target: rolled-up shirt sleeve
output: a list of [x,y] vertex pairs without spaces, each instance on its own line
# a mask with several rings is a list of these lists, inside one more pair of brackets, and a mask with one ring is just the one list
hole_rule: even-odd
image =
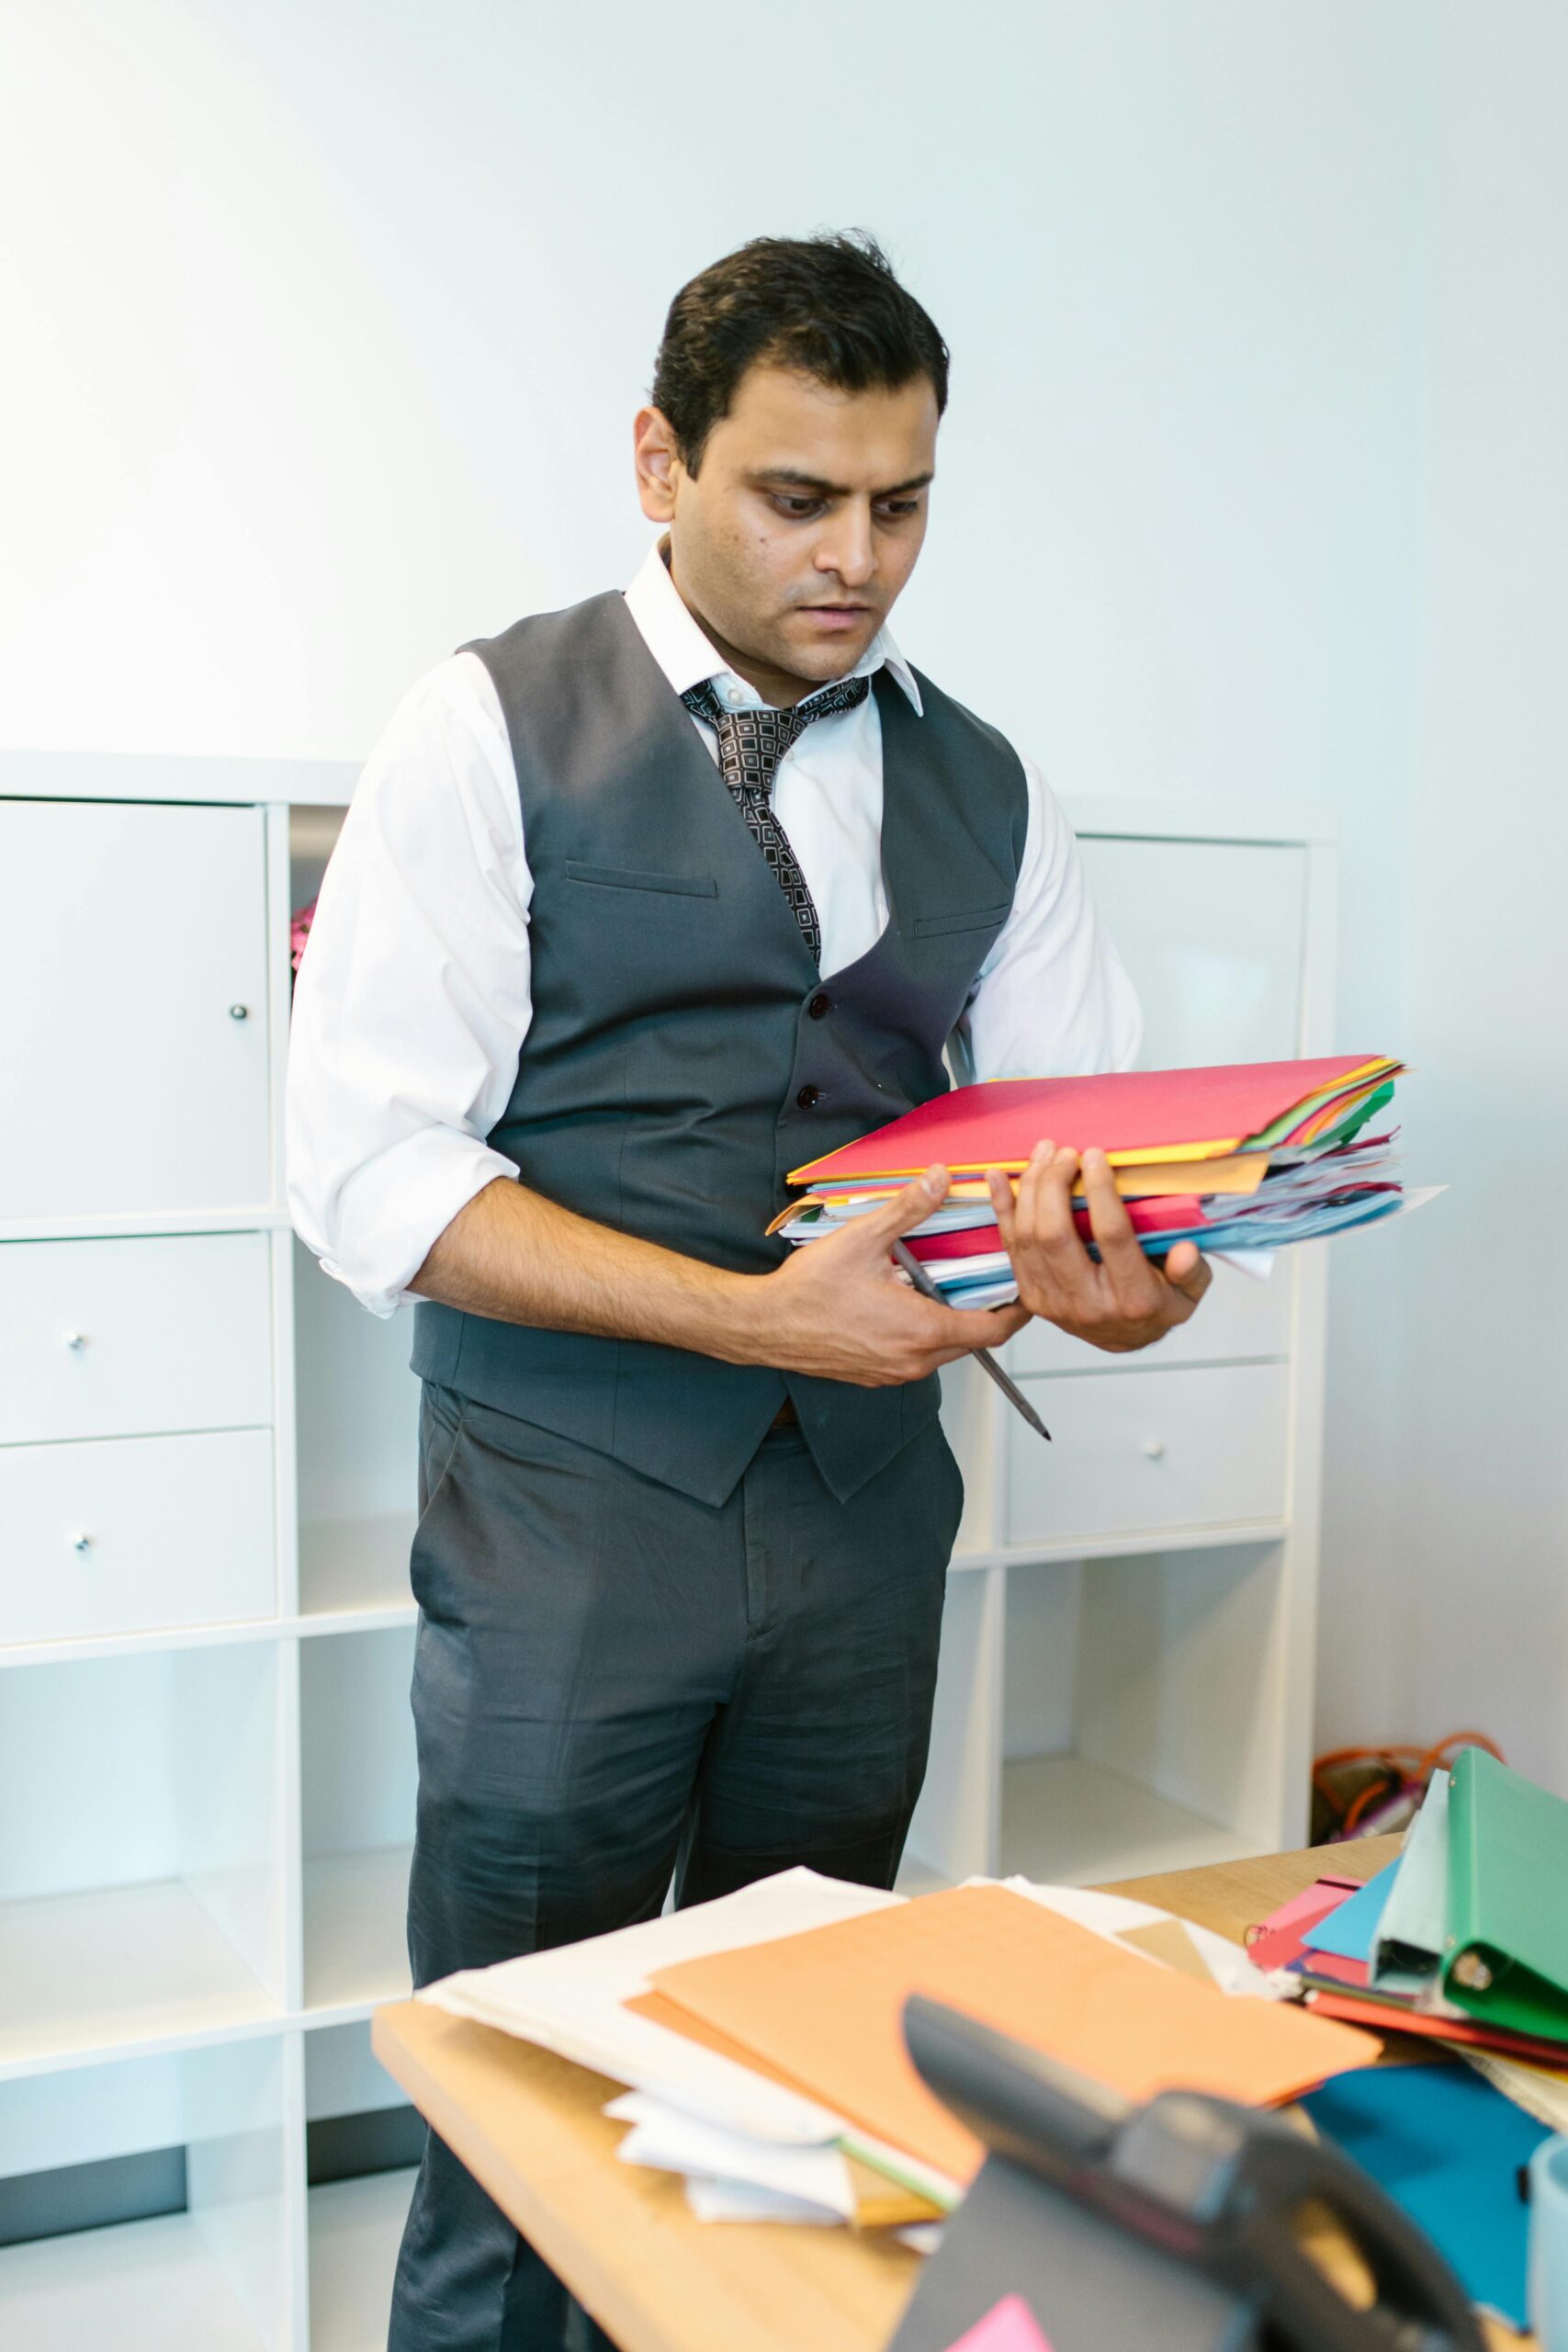
[[325,1269],[380,1317],[411,1301],[409,1284],[441,1232],[480,1189],[517,1170],[484,1141],[507,1104],[531,1016],[528,913],[531,892],[511,749],[489,674],[473,655],[457,655],[434,671],[408,695],[366,766],[328,868],[296,986],[287,1085],[286,1140],[288,1203],[297,1230]]
[[976,981],[953,1041],[959,1081],[1021,1076],[1081,1075],[1132,1067],[1142,1041],[1142,1017],[1135,991],[1090,898],[1076,838],[1053,793],[1032,763],[1025,761],[1028,808],[1025,845],[1011,910]]

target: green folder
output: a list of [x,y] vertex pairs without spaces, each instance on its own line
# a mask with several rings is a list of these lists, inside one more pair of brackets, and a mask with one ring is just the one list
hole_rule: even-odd
[[1475,1747],[1465,1747],[1455,1759],[1449,1795],[1449,1908],[1441,1971],[1443,1993],[1456,2005],[1488,2023],[1568,2042],[1568,1804]]

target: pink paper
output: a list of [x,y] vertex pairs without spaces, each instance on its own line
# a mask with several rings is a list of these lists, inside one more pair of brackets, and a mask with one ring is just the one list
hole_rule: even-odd
[[1053,2352],[1047,2339],[1042,2333],[1025,2301],[1018,2294],[1010,2294],[998,2302],[988,2312],[949,2348],[949,2352]]

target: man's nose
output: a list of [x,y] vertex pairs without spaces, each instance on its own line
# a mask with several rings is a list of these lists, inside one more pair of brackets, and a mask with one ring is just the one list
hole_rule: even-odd
[[875,566],[869,502],[863,503],[846,500],[835,512],[816,548],[814,560],[818,571],[835,574],[847,588],[863,588],[874,576]]

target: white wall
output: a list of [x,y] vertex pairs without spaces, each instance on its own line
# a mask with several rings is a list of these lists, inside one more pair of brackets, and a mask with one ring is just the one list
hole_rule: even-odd
[[1511,0],[1479,10],[1451,0],[1434,14],[1432,152],[1423,466],[1412,568],[1419,588],[1412,736],[1403,835],[1388,893],[1403,904],[1404,1048],[1421,1073],[1408,1088],[1422,1160],[1455,1190],[1399,1238],[1377,1435],[1389,1444],[1390,1502],[1340,1589],[1347,1621],[1325,1652],[1324,1714],[1340,1731],[1353,1719],[1359,1596],[1377,1592],[1367,1686],[1397,1726],[1426,1734],[1463,1724],[1493,1728],[1517,1764],[1568,1793],[1568,1259],[1553,1227],[1552,1172],[1568,1159],[1568,666],[1563,651],[1568,579],[1568,154],[1562,131],[1568,75],[1568,16],[1550,0]]
[[1550,1137],[1551,943],[1562,511],[1561,219],[1568,177],[1551,128],[1564,34],[1544,0],[1467,11],[1455,0],[870,0],[826,17],[708,0],[545,8],[411,0],[0,0],[0,307],[8,361],[0,374],[0,741],[22,745],[357,756],[412,677],[464,637],[626,577],[647,541],[626,465],[627,427],[675,285],[747,233],[863,221],[877,230],[954,346],[954,392],[931,547],[900,616],[909,651],[1042,757],[1063,789],[1336,804],[1345,834],[1342,1042],[1418,1057],[1407,1118],[1418,1173],[1456,1184],[1424,1221],[1337,1245],[1322,1722],[1333,1736],[1430,1734],[1481,1718],[1526,1765],[1568,1784],[1557,1412],[1562,1313],[1524,1214],[1508,1252],[1489,1248],[1498,1124]]

